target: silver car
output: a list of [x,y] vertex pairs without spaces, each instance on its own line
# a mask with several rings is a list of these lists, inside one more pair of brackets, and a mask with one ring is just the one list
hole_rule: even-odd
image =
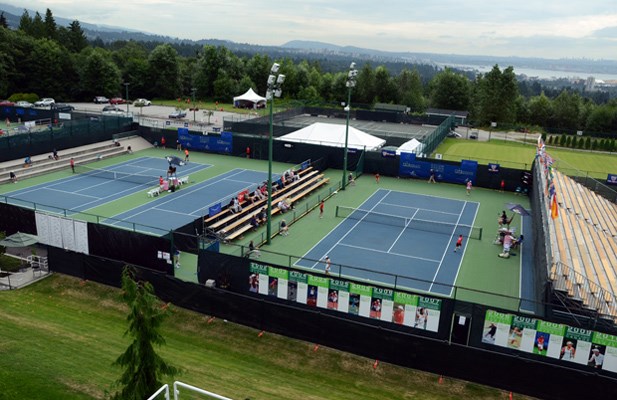
[[17,101],[15,104],[16,107],[26,108],[30,108],[34,105],[33,104],[27,101]]
[[34,103],[34,106],[37,107],[48,107],[54,104],[55,104],[55,100],[52,98],[44,98]]

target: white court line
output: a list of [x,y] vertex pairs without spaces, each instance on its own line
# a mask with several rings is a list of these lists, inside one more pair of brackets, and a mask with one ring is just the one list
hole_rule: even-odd
[[250,182],[241,180],[227,179],[226,180],[233,182],[235,182],[245,184],[254,185],[258,185],[258,184],[254,182]]
[[425,194],[413,193],[404,192],[400,192],[396,191],[399,193],[413,194],[415,196],[425,197],[429,197],[442,200],[447,200],[454,201],[460,203],[460,202],[469,203],[474,203],[479,205],[481,203],[472,201],[466,201],[458,199],[443,197],[438,196],[434,195]]
[[416,209],[434,213],[450,215],[459,215],[460,213],[447,212],[428,209],[417,207],[411,206],[407,206],[396,204],[384,202],[380,203],[380,204],[403,208]]
[[[450,291],[450,295],[449,296],[451,297],[454,290],[454,285],[456,282],[459,274],[461,270],[461,263],[460,261],[459,263],[459,267],[455,276],[455,278]],[[471,222],[470,226],[473,227],[480,207],[479,207],[478,203],[474,202],[469,202],[472,204],[476,204],[476,210],[473,218]],[[461,261],[463,260],[468,246],[468,239],[465,243],[463,251],[461,258]]]
[[452,231],[451,235],[445,250],[444,251],[436,272],[429,287],[430,292],[432,288],[435,283],[435,280],[441,267],[443,263],[443,261],[449,249],[448,247],[452,240],[454,236],[459,223],[464,211],[467,204],[466,200],[463,206],[463,208]]
[[[326,254],[330,253],[345,237],[351,233],[356,226],[362,222],[362,220],[369,214],[365,214],[362,218],[355,223],[335,244],[330,247],[329,251],[324,254]],[[380,201],[388,195],[391,191],[389,189],[386,194],[369,210],[369,212],[373,210],[379,203],[380,205]],[[317,265],[321,262],[319,261],[313,263],[313,266],[310,267],[310,269],[314,269],[316,265]]]
[[389,254],[406,258],[414,259],[432,262],[437,263],[439,263],[439,260],[430,259],[422,257],[420,257],[398,253],[393,252],[374,249],[360,246],[353,245],[342,243],[338,244],[341,246],[355,248],[364,250],[368,250],[372,252],[377,252],[385,254]]
[[417,213],[418,213],[419,209],[416,209],[416,211],[411,218],[407,221],[405,225],[395,240],[388,250],[387,253],[389,253],[398,241],[409,225]]
[[53,188],[46,188],[43,190],[48,190],[62,193],[68,195],[76,195],[82,197],[86,197],[96,199],[98,200],[99,198],[95,196],[93,196],[72,192],[62,190]]

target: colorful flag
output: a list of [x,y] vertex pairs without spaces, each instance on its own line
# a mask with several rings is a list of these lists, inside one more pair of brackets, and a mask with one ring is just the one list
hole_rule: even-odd
[[554,219],[558,218],[558,204],[556,199],[556,195],[553,195],[553,197],[551,207],[551,215],[552,219]]

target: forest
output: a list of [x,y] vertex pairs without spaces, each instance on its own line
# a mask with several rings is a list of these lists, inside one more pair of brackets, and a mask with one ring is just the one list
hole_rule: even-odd
[[303,59],[301,55],[277,58],[265,53],[236,53],[224,46],[126,41],[105,43],[101,40],[87,40],[78,20],[65,27],[56,25],[51,9],[47,9],[46,15],[23,13],[17,29],[9,29],[4,16],[0,18],[0,99],[18,100],[51,97],[63,102],[92,100],[94,96],[124,96],[124,83],[130,83],[130,98],[173,99],[190,96],[194,92],[197,99],[228,102],[251,87],[258,93],[264,94],[271,64],[278,61],[286,78],[283,88],[283,98],[308,104],[338,107],[347,97],[346,79],[349,62],[356,61],[358,65],[357,83],[352,94],[352,107],[370,107],[376,103],[404,104],[414,113],[421,114],[428,108],[470,111],[470,120],[476,126],[487,126],[494,122],[501,126],[526,128],[537,127],[548,131],[573,133],[579,131],[609,133],[617,131],[617,100],[582,92],[576,88],[564,87],[559,90],[543,87],[537,82],[518,81],[513,67],[494,66],[490,72],[474,75],[447,68],[442,70],[432,65],[387,63],[374,65],[370,61],[354,60]]

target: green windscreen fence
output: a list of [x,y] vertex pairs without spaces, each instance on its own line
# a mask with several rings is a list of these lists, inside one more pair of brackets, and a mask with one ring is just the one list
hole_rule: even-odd
[[444,139],[447,135],[455,126],[455,119],[453,115],[451,115],[444,120],[435,130],[424,139],[423,143],[424,147],[422,152],[428,156],[433,152]]

